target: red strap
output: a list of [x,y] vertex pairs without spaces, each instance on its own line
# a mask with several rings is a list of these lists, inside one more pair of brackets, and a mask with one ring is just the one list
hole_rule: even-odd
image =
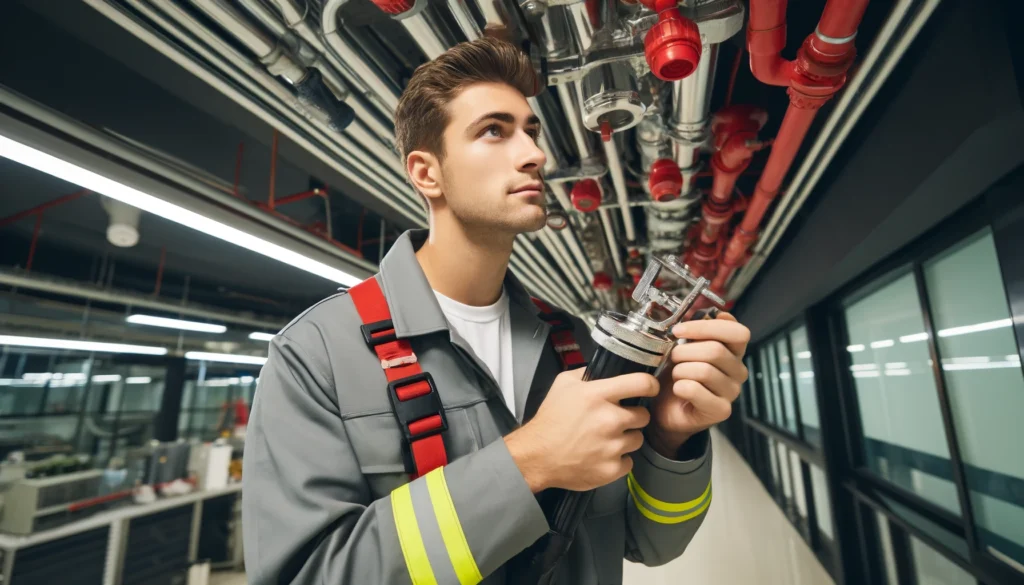
[[[373,349],[379,358],[388,382],[393,382],[422,372],[408,341],[396,340],[376,345]],[[376,278],[372,277],[349,289],[349,293],[364,325],[368,325],[391,319],[391,315],[384,295]],[[412,477],[414,479],[448,463],[442,433],[431,436],[412,441],[409,446],[414,466]],[[426,381],[420,381],[395,389],[400,402],[427,395],[432,389]],[[441,414],[440,413],[410,422],[409,429],[413,435],[442,427]],[[393,334],[395,329],[389,329],[373,334],[375,338]]]
[[[586,364],[584,357],[574,336],[572,328],[552,331],[549,336],[550,341],[561,361],[563,371],[573,369]],[[533,302],[545,316],[553,316],[557,312],[545,302],[537,298],[532,298]],[[562,323],[558,319],[553,320],[545,319],[554,326]],[[571,327],[573,323],[569,322],[564,324]]]

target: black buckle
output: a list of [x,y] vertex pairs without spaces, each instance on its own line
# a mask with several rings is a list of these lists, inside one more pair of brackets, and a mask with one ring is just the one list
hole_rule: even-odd
[[374,337],[373,334],[379,333],[394,328],[392,320],[389,319],[359,326],[365,342],[369,347],[374,348],[379,345],[397,340],[396,333]]
[[[411,442],[449,430],[444,410],[434,380],[428,372],[423,372],[388,383],[388,396],[406,442]],[[426,381],[430,389],[428,393],[405,401],[399,400],[397,393],[398,388],[407,386],[422,381]],[[415,434],[410,431],[409,424],[434,415],[439,415],[441,420],[441,427]]]
[[561,311],[553,311],[549,313],[541,313],[540,318],[550,324],[552,332],[574,330],[575,328],[570,316],[567,312]]

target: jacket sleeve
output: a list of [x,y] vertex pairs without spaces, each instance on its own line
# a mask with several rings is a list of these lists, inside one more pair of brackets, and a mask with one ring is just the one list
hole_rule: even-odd
[[[275,337],[270,346],[268,361],[262,370],[247,433],[244,457],[243,523],[246,567],[252,585],[305,584],[476,584],[546,532],[549,525],[502,439],[392,491],[387,497],[372,501],[340,414],[333,379],[344,380],[344,374],[331,372],[324,343],[317,330],[297,324]],[[362,392],[364,388],[338,388],[338,392]]]
[[[659,454],[645,441],[640,450],[632,454],[634,466],[627,478],[628,495],[625,502],[627,536],[624,557],[628,560],[654,566],[665,564],[681,555],[701,525],[711,502],[711,477],[712,459],[710,435],[707,430],[690,437],[673,460]],[[583,322],[578,320],[575,335],[585,357],[591,359],[597,347]]]

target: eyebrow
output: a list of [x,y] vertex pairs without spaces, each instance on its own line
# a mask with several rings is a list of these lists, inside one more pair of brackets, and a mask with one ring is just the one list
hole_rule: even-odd
[[[514,124],[516,120],[514,115],[506,112],[490,112],[481,116],[468,126],[468,128],[472,129],[479,126],[482,123],[489,120],[493,120],[509,124]],[[540,118],[536,115],[532,115],[527,118],[526,126],[540,126]]]

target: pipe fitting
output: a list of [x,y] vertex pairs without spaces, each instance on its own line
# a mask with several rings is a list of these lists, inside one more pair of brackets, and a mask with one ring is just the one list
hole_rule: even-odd
[[660,202],[669,202],[679,197],[683,184],[683,179],[679,167],[670,159],[659,159],[652,165],[648,183],[651,195],[654,200]]
[[415,0],[371,0],[373,4],[377,6],[382,11],[391,15],[398,15],[412,9],[415,4]]
[[548,209],[546,221],[548,227],[557,231],[565,229],[568,225],[569,221],[567,215],[564,211],[556,209]]
[[646,107],[641,100],[635,75],[630,67],[623,63],[615,63],[598,67],[588,72],[581,85],[583,98],[582,105],[582,118],[584,126],[590,131],[599,132],[621,132],[636,125],[643,119]]
[[611,276],[605,272],[595,272],[592,285],[595,290],[602,291],[609,291],[613,286],[613,281]]
[[690,75],[696,70],[701,57],[702,47],[701,35],[697,24],[684,16],[676,6],[676,0],[657,0],[655,6],[658,10],[658,22],[648,31],[644,41],[646,59],[652,73],[661,80],[670,82],[682,80]]
[[593,179],[585,179],[576,183],[573,188],[570,197],[573,207],[579,211],[589,213],[597,210],[602,202],[602,197],[599,184]]

